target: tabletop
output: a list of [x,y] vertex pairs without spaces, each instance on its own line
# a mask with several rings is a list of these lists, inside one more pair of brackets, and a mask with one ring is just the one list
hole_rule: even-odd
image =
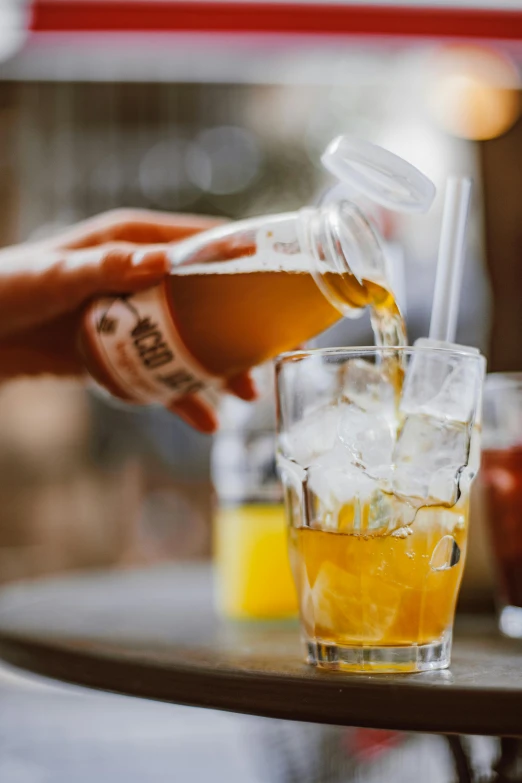
[[522,643],[499,637],[493,618],[459,618],[450,670],[407,675],[355,674],[320,671],[304,664],[297,623],[226,623],[218,621],[212,608],[212,573],[206,565],[178,566],[76,575],[17,584],[0,590],[0,656],[7,662],[43,675],[94,688],[163,701],[272,717],[321,723],[429,732],[515,736],[522,737]]

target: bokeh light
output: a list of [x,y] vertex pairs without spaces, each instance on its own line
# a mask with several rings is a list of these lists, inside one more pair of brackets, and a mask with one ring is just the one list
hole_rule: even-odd
[[199,191],[189,177],[186,170],[186,163],[191,147],[191,143],[182,138],[172,138],[154,144],[145,154],[140,164],[139,177],[140,185],[144,194],[154,205],[167,209],[177,209],[186,207],[198,199]]
[[520,74],[514,63],[502,53],[490,48],[460,45],[448,47],[438,51],[434,59],[431,86],[428,95],[428,103],[435,117],[445,130],[456,136],[471,140],[485,140],[497,137],[508,131],[517,120],[520,112]]
[[253,133],[243,128],[232,126],[221,126],[201,131],[188,151],[186,161],[187,174],[192,183],[203,191],[217,195],[229,195],[246,189],[259,173],[261,162],[261,153],[259,145]]

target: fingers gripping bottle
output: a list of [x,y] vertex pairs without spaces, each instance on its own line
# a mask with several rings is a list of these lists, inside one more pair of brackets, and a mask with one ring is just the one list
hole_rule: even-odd
[[[369,305],[380,342],[395,344],[401,341],[400,316],[388,287],[380,237],[365,215],[347,200],[295,212],[240,221],[207,231],[171,246],[171,272],[159,286],[136,294],[102,298],[92,303],[86,311],[79,343],[91,375],[114,395],[131,402],[172,404],[191,395],[211,411],[226,379],[257,365],[317,335],[343,316],[356,317]],[[389,209],[416,212],[427,211],[436,191],[430,181],[414,167],[387,151],[366,142],[342,136],[331,143],[322,160],[337,177]],[[384,322],[381,314],[392,314]]]

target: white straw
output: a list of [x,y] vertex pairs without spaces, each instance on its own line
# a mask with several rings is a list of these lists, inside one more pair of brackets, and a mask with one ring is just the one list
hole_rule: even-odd
[[467,178],[450,177],[447,183],[444,206],[433,303],[429,335],[430,339],[453,343],[455,340],[465,255],[466,229],[471,190],[471,180]]

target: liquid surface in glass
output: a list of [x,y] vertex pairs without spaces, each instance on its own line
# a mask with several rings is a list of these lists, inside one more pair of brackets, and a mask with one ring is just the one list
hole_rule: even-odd
[[458,508],[433,507],[419,510],[408,535],[346,535],[305,528],[290,529],[291,562],[301,597],[301,616],[307,635],[321,642],[342,645],[372,644],[386,646],[426,644],[441,638],[452,622],[465,559],[468,516],[468,502],[460,502]]

